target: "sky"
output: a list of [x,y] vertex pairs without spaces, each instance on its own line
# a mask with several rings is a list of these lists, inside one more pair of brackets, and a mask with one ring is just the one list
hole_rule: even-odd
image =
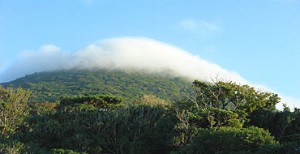
[[[177,68],[177,72],[200,78],[207,78],[213,74],[221,77],[239,81],[267,89],[279,93],[291,107],[300,106],[300,0],[232,0],[228,1],[206,0],[90,0],[45,0],[41,1],[31,0],[0,0],[0,82],[6,82],[36,71],[51,69],[78,67],[99,67],[108,66],[123,67],[145,62],[139,69],[149,68],[156,70],[161,66],[166,66],[170,69]],[[189,73],[194,71],[199,73]]]

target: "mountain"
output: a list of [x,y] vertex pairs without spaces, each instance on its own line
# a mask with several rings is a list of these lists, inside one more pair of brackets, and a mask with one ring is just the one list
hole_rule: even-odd
[[128,72],[116,70],[82,70],[75,69],[71,70],[64,70],[48,72],[41,72],[28,75],[7,83],[2,83],[2,86],[7,87],[21,87],[32,91],[34,95],[32,101],[37,102],[53,102],[58,101],[61,96],[87,95],[102,94],[110,94],[119,96],[125,100],[132,100],[146,94],[152,94],[158,97],[171,100],[179,99],[182,89],[190,85],[190,82],[184,79],[171,77],[167,75],[157,74],[150,74],[139,72]]

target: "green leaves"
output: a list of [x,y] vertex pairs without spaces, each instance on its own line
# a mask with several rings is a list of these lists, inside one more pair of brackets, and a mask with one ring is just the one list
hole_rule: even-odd
[[30,92],[19,88],[15,90],[11,88],[6,89],[0,86],[0,134],[6,136],[15,132],[29,113],[28,111],[28,107],[27,103],[30,95]]
[[8,88],[4,88],[0,86],[0,154],[1,152],[8,153],[20,153],[23,148],[24,148],[24,144],[19,141],[15,139],[15,137],[22,124],[24,123],[24,119],[28,116],[29,112],[28,111],[28,106],[27,102],[29,98],[30,94],[30,92],[22,89],[20,88],[16,89]]
[[73,107],[77,106],[79,110],[86,108],[98,110],[104,109],[102,110],[112,110],[116,108],[121,105],[122,101],[122,99],[121,98],[107,95],[85,95],[87,96],[68,97],[61,97],[60,106],[59,104],[58,108],[70,107],[74,106]]
[[[112,95],[78,95],[74,97],[61,97],[60,102],[52,103],[45,102],[41,103],[28,103],[30,92],[22,89],[0,88],[0,152],[11,153],[145,153],[267,153],[274,153],[299,152],[300,110],[296,108],[294,112],[285,107],[284,111],[275,111],[275,106],[280,100],[277,94],[256,91],[253,87],[231,83],[219,82],[212,84],[195,81],[192,87],[181,101],[173,102],[153,94],[142,94],[132,102]],[[46,94],[47,88],[43,88],[45,93]]]
[[97,153],[103,152],[116,153],[154,153],[166,151],[166,153],[170,151],[171,140],[175,134],[175,127],[177,120],[175,116],[166,108],[164,103],[153,106],[142,103],[142,104],[125,107],[118,106],[114,108],[109,108],[106,110],[98,110],[109,105],[118,105],[120,100],[111,96],[100,95],[98,96],[89,96],[69,98],[62,99],[62,103],[57,107],[55,112],[47,112],[33,116],[27,121],[29,126],[25,132],[22,141],[27,143],[30,142],[37,143],[38,148],[55,149],[68,149],[80,152]]
[[242,110],[248,113],[251,113],[260,108],[267,108],[270,110],[274,110],[277,103],[279,103],[280,99],[277,94],[274,94],[266,92],[260,92],[251,87],[247,85],[239,85],[232,82],[218,82],[213,84],[201,82],[197,80],[193,82],[194,92],[196,98],[196,102],[200,108],[205,109],[212,107],[223,109],[232,110],[238,110],[236,109]]
[[194,137],[193,142],[184,149],[185,153],[224,153],[244,151],[249,151],[253,152],[257,150],[261,145],[277,144],[274,138],[268,132],[263,129],[255,127],[244,128],[224,127],[217,127],[219,128],[201,129],[199,130],[197,135]]
[[61,96],[95,95],[100,94],[107,94],[121,97],[127,101],[132,101],[146,94],[153,94],[161,98],[169,100],[176,100],[180,99],[181,89],[183,87],[189,86],[190,83],[178,78],[173,78],[166,76],[149,74],[134,72],[127,72],[115,70],[114,71],[104,70],[68,70],[37,73],[23,77],[9,83],[4,84],[5,86],[22,87],[31,90],[35,97],[31,100],[34,102],[58,102]]

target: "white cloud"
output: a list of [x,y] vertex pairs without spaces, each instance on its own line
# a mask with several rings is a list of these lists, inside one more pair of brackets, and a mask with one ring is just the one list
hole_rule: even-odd
[[[30,74],[35,72],[77,68],[88,69],[100,69],[104,68],[109,69],[118,69],[136,71],[144,71],[150,73],[167,73],[174,76],[187,77],[192,80],[196,79],[206,81],[212,81],[212,79],[217,79],[227,81],[232,81],[243,84],[249,84],[265,91],[274,91],[266,86],[252,84],[235,72],[223,68],[215,64],[209,62],[196,55],[193,55],[183,50],[173,46],[154,40],[147,38],[127,37],[125,38],[108,39],[90,45],[79,51],[69,53],[61,51],[60,48],[54,45],[46,45],[42,46],[36,51],[29,51],[23,52],[17,61],[6,69],[0,76],[0,81],[9,81],[25,75]],[[291,107],[295,106],[300,107],[300,100],[284,96],[282,100]]]
[[75,54],[76,59],[73,60],[74,67],[89,68],[99,68],[122,69],[131,69],[145,71],[153,73],[158,73],[167,71],[179,76],[186,76],[195,79],[208,80],[217,76],[218,76],[224,80],[234,80],[242,83],[246,83],[246,81],[236,73],[226,70],[215,64],[210,63],[205,60],[173,46],[150,39],[146,38],[123,38],[119,39],[114,39],[106,40],[96,44],[91,45]]
[[50,70],[76,68],[76,67],[90,69],[104,68],[115,69],[129,69],[140,70],[157,73],[164,72],[167,70],[178,76],[185,76],[194,79],[209,80],[217,76],[224,80],[232,80],[243,83],[248,83],[243,78],[236,73],[222,68],[199,57],[191,54],[183,50],[167,44],[146,38],[134,38],[126,37],[128,38],[107,39],[94,44],[92,44],[81,50],[71,53],[67,53],[60,50],[60,48],[54,45],[45,45],[41,47],[36,51],[29,51],[23,52],[17,61],[9,67],[7,72],[0,79],[8,81],[29,73]]
[[212,21],[207,21],[203,20],[199,21],[195,19],[191,18],[187,18],[182,20],[179,22],[179,28],[180,28],[187,31],[198,34],[205,35],[212,33],[219,32],[221,31],[221,20],[219,19]]
[[40,49],[40,51],[45,53],[48,54],[54,54],[62,50],[57,46],[50,44],[49,44],[42,46]]
[[61,50],[58,46],[50,44],[48,44],[41,46],[36,52],[34,51],[24,51],[20,53],[21,58],[29,58],[48,56],[59,54],[59,53]]
[[197,30],[199,26],[198,25],[198,24],[195,20],[191,19],[185,19],[180,22],[180,26],[185,29],[193,31]]
[[64,67],[68,64],[67,61],[70,57],[71,59],[71,54],[62,52],[58,46],[48,44],[42,46],[36,51],[24,51],[20,53],[18,58],[11,65],[7,66],[0,76],[0,82],[12,80],[22,76],[36,72],[51,70],[55,70],[68,67]]
[[299,98],[295,98],[281,94],[278,95],[282,98],[282,102],[281,100],[282,103],[279,103],[277,106],[277,108],[282,109],[283,107],[283,103],[290,107],[291,110],[292,108],[292,110],[297,107],[298,108],[300,108],[300,100]]

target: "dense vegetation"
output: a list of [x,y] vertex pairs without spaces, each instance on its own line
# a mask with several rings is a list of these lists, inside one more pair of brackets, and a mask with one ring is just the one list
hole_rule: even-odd
[[[271,93],[258,91],[247,85],[240,85],[230,82],[217,82],[213,84],[195,81],[175,100],[152,94],[139,95],[130,99],[124,99],[122,95],[115,96],[107,93],[95,92],[74,96],[61,96],[58,102],[32,102],[30,91],[19,88],[6,88],[0,87],[0,153],[55,153],[59,154],[70,153],[113,153],[117,154],[130,153],[171,153],[175,154],[188,153],[255,153],[259,154],[268,153],[272,154],[289,153],[300,153],[300,109],[291,110],[286,107],[281,111],[276,110],[275,106],[280,100],[278,95]],[[75,87],[69,87],[70,91]]]
[[185,80],[178,78],[172,78],[166,75],[157,75],[133,72],[100,70],[91,71],[87,70],[65,70],[63,71],[43,72],[27,75],[14,81],[2,84],[5,87],[13,87],[17,88],[20,87],[32,91],[34,96],[32,101],[37,102],[52,102],[59,101],[59,98],[63,95],[73,96],[91,94],[109,94],[119,96],[126,100],[133,100],[145,94],[152,94],[166,99],[175,100],[180,98],[180,89],[189,85],[190,83]]

